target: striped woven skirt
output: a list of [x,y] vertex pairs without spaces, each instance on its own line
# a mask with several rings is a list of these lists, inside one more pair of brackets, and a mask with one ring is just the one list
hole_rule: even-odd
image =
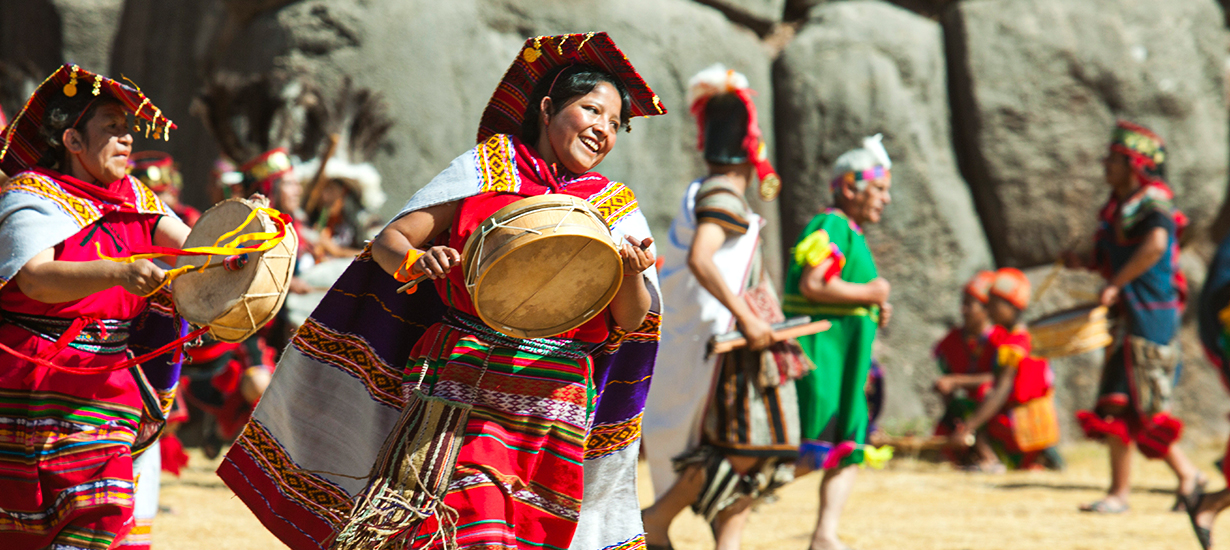
[[[29,363],[7,354],[0,355],[0,548],[106,549],[133,528],[134,478],[132,451],[143,407],[137,380],[128,369],[99,375],[67,374]],[[50,340],[30,336],[27,330],[8,324],[0,326],[0,341],[26,355],[35,356],[54,344]],[[57,363],[72,366],[99,365],[126,360],[125,353],[100,355],[68,347],[54,357]]]
[[[590,418],[592,362],[583,343],[553,339],[514,340],[474,325],[473,320],[452,316],[428,329],[411,354],[405,377],[406,391],[420,386],[434,396],[474,405],[469,416],[453,479],[443,499],[443,509],[420,526],[411,548],[444,548],[446,540],[455,540],[459,548],[568,548],[579,518],[583,486],[584,441]],[[450,533],[443,540],[438,533]]]

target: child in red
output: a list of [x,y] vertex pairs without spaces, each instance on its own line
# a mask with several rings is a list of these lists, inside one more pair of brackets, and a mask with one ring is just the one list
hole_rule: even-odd
[[[964,441],[969,433],[977,434],[975,439],[980,458],[978,469],[982,471],[1001,471],[1005,464],[1018,468],[1029,468],[1038,463],[1055,469],[1062,468],[1062,460],[1053,447],[1058,441],[1058,425],[1053,403],[1053,374],[1046,359],[1030,357],[1031,337],[1020,319],[1030,300],[1030,283],[1022,272],[1013,268],[999,269],[989,292],[988,314],[999,330],[992,338],[991,364],[995,382],[971,418],[954,432],[953,439]],[[998,453],[984,452],[991,447]]]
[[[949,436],[956,430],[958,424],[971,416],[990,390],[994,378],[991,370],[992,337],[1004,331],[991,322],[987,309],[990,288],[994,281],[995,273],[991,271],[980,271],[968,282],[963,290],[961,303],[962,325],[955,327],[935,345],[934,354],[941,375],[933,387],[945,403],[945,411],[935,428],[934,434],[938,436]],[[965,462],[966,452],[948,453],[948,459],[961,463]]]

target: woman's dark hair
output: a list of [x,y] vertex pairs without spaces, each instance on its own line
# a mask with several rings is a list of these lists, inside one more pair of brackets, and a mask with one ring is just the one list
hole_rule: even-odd
[[574,99],[592,92],[601,81],[610,84],[618,91],[621,101],[620,125],[627,128],[631,117],[631,100],[630,95],[623,83],[605,71],[589,65],[566,65],[548,71],[536,84],[530,96],[521,128],[521,140],[532,146],[536,144],[539,138],[539,120],[541,112],[540,106],[543,97],[551,97],[554,114]]
[[70,128],[83,130],[100,107],[109,104],[120,104],[119,100],[107,94],[97,96],[87,93],[79,93],[72,97],[57,94],[49,100],[43,116],[40,138],[46,148],[37,164],[41,167],[60,170],[64,168],[64,163],[67,151],[62,139],[64,131]]

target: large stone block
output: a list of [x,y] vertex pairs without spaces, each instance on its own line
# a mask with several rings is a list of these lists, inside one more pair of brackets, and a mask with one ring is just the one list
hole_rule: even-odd
[[64,62],[70,62],[92,71],[108,74],[111,48],[117,32],[124,0],[24,0],[0,2],[0,60],[5,65],[0,75],[0,102],[8,116],[14,116],[37,84]]
[[880,1],[851,1],[823,4],[811,12],[812,16],[775,65],[774,75],[779,158],[785,189],[782,203],[783,239],[791,245],[809,219],[832,201],[828,183],[832,164],[841,153],[861,145],[862,137],[883,132],[887,149],[894,161],[892,199],[881,224],[867,228],[868,240],[881,272],[893,285],[894,320],[882,335],[879,355],[889,373],[889,417],[907,418],[921,417],[935,372],[929,349],[958,315],[959,287],[978,269],[991,267],[991,258],[966,185],[959,174],[951,147],[943,43],[938,23]]
[[[391,132],[389,154],[376,158],[390,198],[383,214],[390,215],[458,154],[473,146],[479,118],[495,86],[527,37],[536,35],[607,30],[670,109],[668,116],[636,120],[598,171],[633,187],[656,233],[663,238],[687,182],[703,173],[693,123],[685,103],[686,79],[716,61],[746,73],[761,94],[757,99],[767,135],[772,135],[769,57],[754,34],[731,23],[718,11],[687,0],[604,2],[465,0],[445,4],[424,0],[304,0],[258,14],[247,24],[235,29],[228,44],[221,41],[226,11],[218,0],[174,3],[130,0],[115,65],[140,81],[152,98],[173,103],[167,110],[184,128],[171,136],[170,150],[194,171],[184,174],[190,185],[204,185],[206,165],[217,154],[206,131],[186,113],[185,88],[197,88],[211,54],[218,67],[240,72],[258,72],[277,67],[305,73],[328,92],[345,76],[384,95],[396,123]],[[167,28],[182,29],[188,37],[171,44],[156,35]],[[776,206],[757,204],[774,225],[771,234],[776,240]],[[204,17],[207,29],[192,29]],[[163,27],[148,27],[150,21],[163,21]]]
[[970,0],[954,3],[944,16],[951,79],[957,150],[963,173],[972,189],[995,255],[1001,264],[1024,266],[1049,262],[1073,243],[1088,243],[1097,209],[1108,193],[1100,165],[1116,118],[1130,119],[1152,128],[1168,142],[1167,176],[1176,193],[1179,205],[1199,227],[1207,224],[1223,200],[1227,179],[1228,145],[1225,71],[1226,37],[1219,8],[1213,0],[1177,0],[1165,3],[1107,0]]
[[748,28],[760,35],[764,35],[771,31],[776,23],[781,22],[787,6],[787,0],[693,0],[699,3],[718,9],[732,21]]
[[219,151],[201,120],[190,114],[190,106],[204,84],[205,67],[211,57],[216,38],[221,32],[227,13],[221,0],[202,0],[167,2],[156,0],[127,0],[121,18],[119,33],[112,51],[111,65],[115,74],[124,74],[138,84],[146,94],[178,126],[167,141],[148,140],[138,137],[133,145],[136,150],[155,149],[172,153],[179,165],[184,178],[183,201],[199,206],[209,206],[207,186],[212,165]]

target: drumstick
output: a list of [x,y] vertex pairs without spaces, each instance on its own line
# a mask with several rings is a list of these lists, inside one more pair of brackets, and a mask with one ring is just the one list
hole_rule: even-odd
[[968,433],[962,442],[954,442],[950,437],[946,436],[916,437],[918,436],[886,437],[882,444],[893,446],[896,450],[911,451],[940,450],[947,448],[959,447],[963,444],[968,447],[974,445],[976,439],[974,434]]
[[337,148],[340,138],[340,134],[334,133],[329,135],[327,148],[318,168],[316,173],[311,181],[312,183],[309,193],[308,199],[305,207],[305,211],[311,213],[318,203],[323,189],[323,181],[325,178],[325,170],[327,165]]
[[1055,262],[1051,270],[1043,281],[1039,286],[1037,292],[1034,296],[1033,300],[1036,304],[1040,299],[1051,286],[1061,272],[1064,266],[1064,261],[1061,259]]
[[402,293],[414,287],[418,284],[430,278],[428,274],[424,274],[415,278],[398,288],[397,293]]
[[[773,341],[776,342],[826,331],[831,327],[831,322],[826,320],[816,321],[798,325],[798,319],[807,319],[806,317],[790,319],[784,323],[774,324]],[[709,355],[724,353],[747,346],[747,339],[735,330],[734,333],[739,335],[728,339],[721,339],[733,333],[712,337],[708,346]]]
[[[397,292],[402,293],[430,278],[426,273],[415,278],[398,288]],[[643,244],[637,246],[642,250],[646,250],[653,244],[651,240],[645,244],[643,240]]]
[[242,270],[244,266],[248,263],[248,254],[226,256],[222,262],[215,263],[211,262],[203,267],[197,266],[191,266],[188,271],[195,270],[211,269],[215,268],[222,267],[230,271],[237,271]]

